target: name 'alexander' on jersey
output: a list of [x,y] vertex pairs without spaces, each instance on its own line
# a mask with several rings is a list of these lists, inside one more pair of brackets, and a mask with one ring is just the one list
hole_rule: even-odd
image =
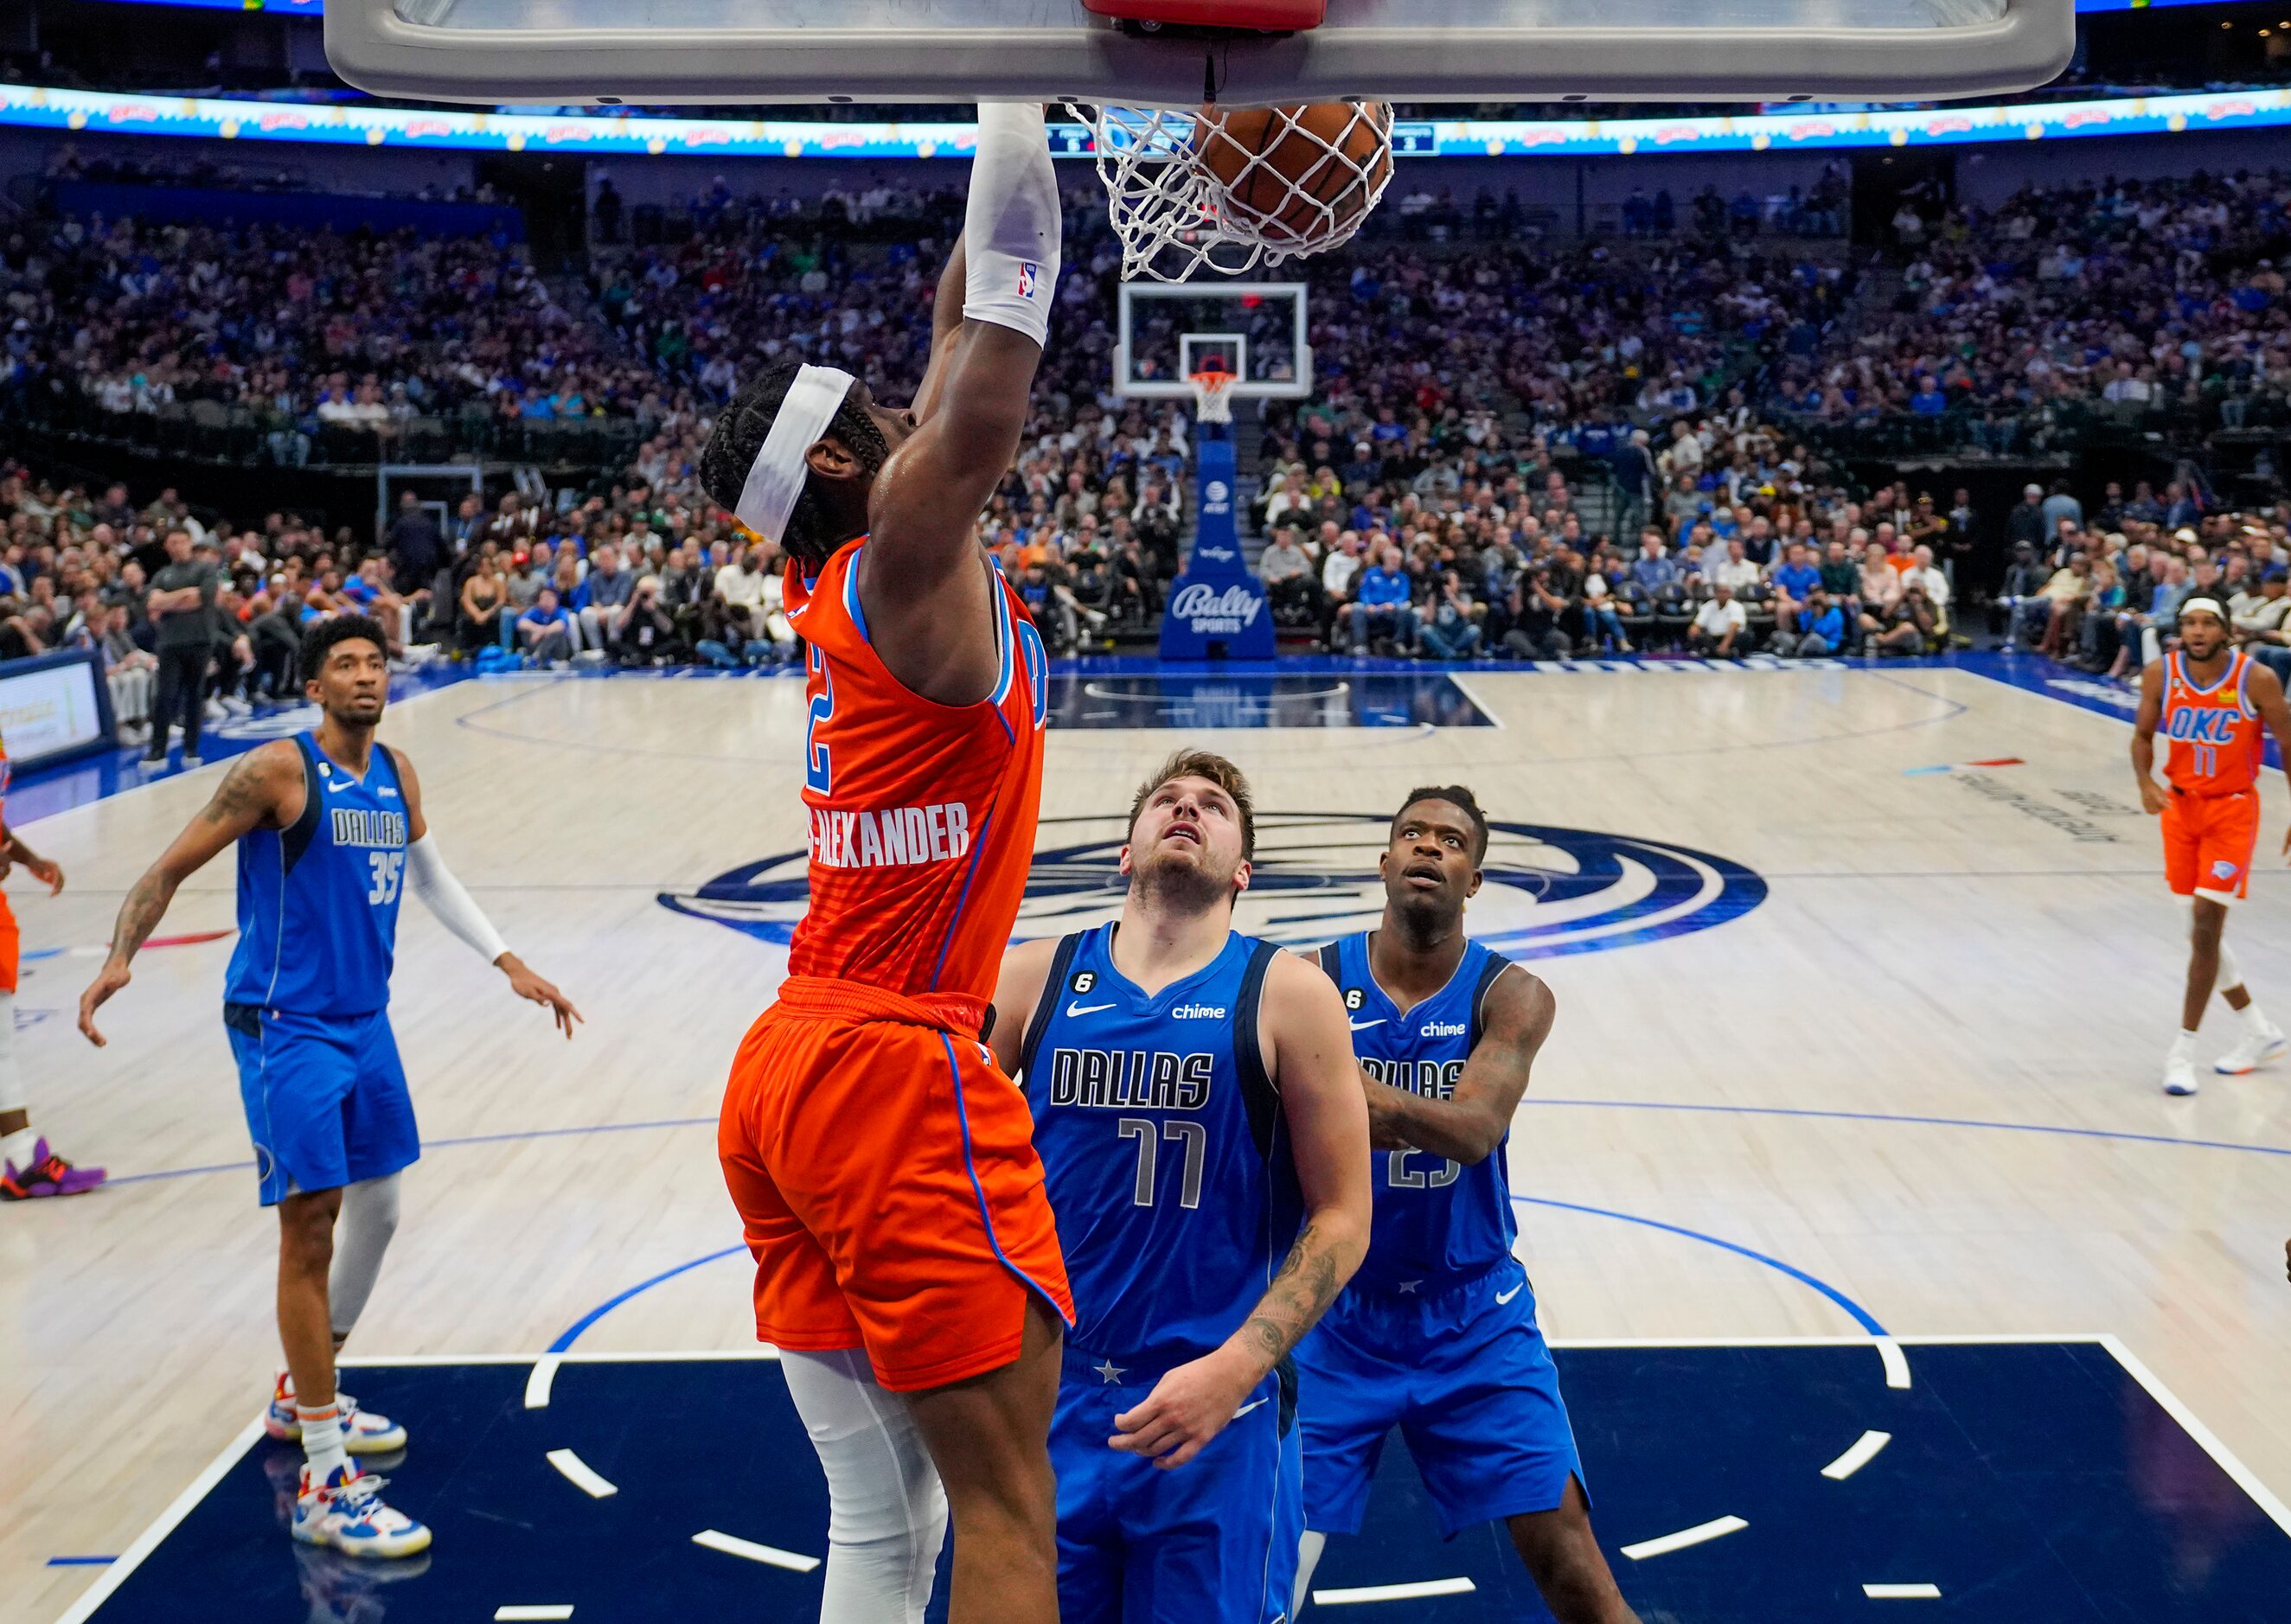
[[955,801],[874,809],[808,808],[809,846],[812,861],[829,868],[882,868],[920,865],[961,859],[970,852],[972,823],[968,807],[961,801]]

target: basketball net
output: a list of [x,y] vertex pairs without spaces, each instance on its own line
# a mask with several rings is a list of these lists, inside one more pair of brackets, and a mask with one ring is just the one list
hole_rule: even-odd
[[[1196,134],[1197,115],[1181,110],[1070,105],[1071,114],[1091,129],[1097,171],[1108,189],[1111,221],[1122,246],[1122,278],[1185,282],[1203,269],[1229,276],[1333,249],[1352,239],[1392,177],[1390,107],[1354,101],[1352,123],[1331,142],[1283,109],[1274,109],[1276,123],[1228,186],[1207,167]],[[1262,156],[1295,141],[1308,142],[1318,153],[1305,169],[1306,185],[1292,181]],[[1363,126],[1376,136],[1365,158],[1347,157],[1345,148]],[[1240,201],[1239,192],[1274,200],[1269,208],[1252,207]],[[1330,198],[1346,205],[1340,214]]]
[[1238,378],[1235,374],[1221,371],[1205,371],[1190,374],[1187,381],[1192,389],[1196,406],[1195,422],[1205,424],[1230,423],[1232,420],[1232,389]]

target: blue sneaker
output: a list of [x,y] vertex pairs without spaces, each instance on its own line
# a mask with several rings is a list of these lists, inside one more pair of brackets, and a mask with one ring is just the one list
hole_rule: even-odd
[[[405,1449],[408,1441],[406,1429],[384,1416],[361,1409],[355,1399],[338,1389],[336,1402],[342,1413],[344,1451],[350,1455],[388,1454]],[[288,1378],[280,1376],[263,1422],[267,1435],[284,1442],[300,1443],[301,1429]]]
[[305,1544],[325,1546],[354,1556],[382,1558],[406,1557],[427,1549],[432,1541],[430,1529],[383,1503],[378,1496],[386,1481],[348,1465],[336,1468],[323,1484],[314,1484],[306,1464],[300,1481],[300,1491],[291,1528],[293,1538]]

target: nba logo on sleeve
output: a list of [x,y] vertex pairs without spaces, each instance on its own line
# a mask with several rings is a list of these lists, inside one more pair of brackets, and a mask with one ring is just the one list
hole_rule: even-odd
[[1020,297],[1030,298],[1034,296],[1040,268],[1038,262],[1020,261],[1018,264],[1017,293]]

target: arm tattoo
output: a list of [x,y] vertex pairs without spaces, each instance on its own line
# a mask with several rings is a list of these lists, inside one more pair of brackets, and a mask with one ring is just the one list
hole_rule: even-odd
[[157,926],[172,897],[174,888],[156,867],[141,877],[128,893],[117,919],[110,950],[111,957],[123,962],[130,961]]
[[1335,1261],[1329,1254],[1327,1242],[1309,1222],[1295,1242],[1272,1285],[1240,1333],[1259,1354],[1268,1370],[1286,1355],[1326,1311],[1341,1287]]
[[259,752],[250,752],[233,766],[202,814],[209,824],[219,824],[229,823],[252,810],[267,810],[265,787],[266,765]]

